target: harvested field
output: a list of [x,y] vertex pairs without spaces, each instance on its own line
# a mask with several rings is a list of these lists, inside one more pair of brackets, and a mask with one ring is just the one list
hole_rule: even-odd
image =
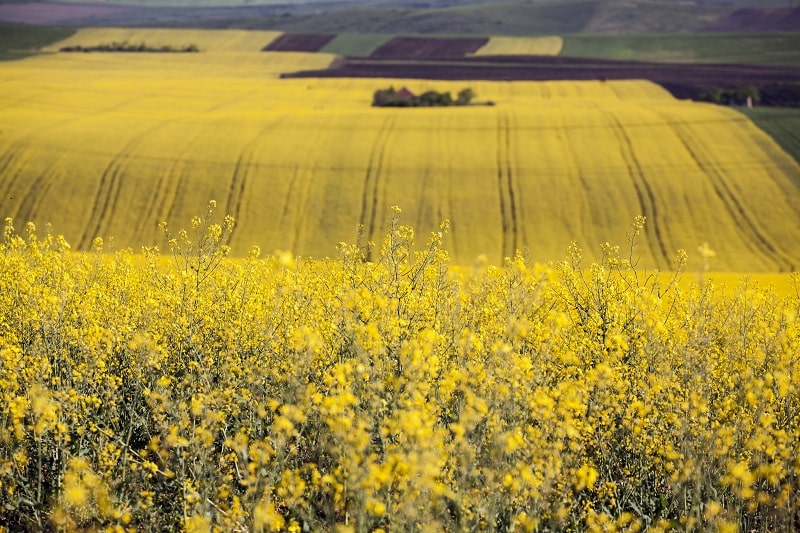
[[451,59],[462,58],[477,51],[488,42],[488,38],[428,38],[406,37],[396,37],[376,49],[369,57],[373,59],[390,60],[398,60],[415,59],[419,60],[432,59]]
[[292,52],[318,52],[331,41],[335,38],[335,34],[283,34],[263,48],[263,51]]
[[419,61],[415,63],[404,62],[351,59],[338,63],[334,68],[318,71],[309,71],[284,74],[285,78],[306,77],[395,78],[435,79],[439,80],[536,81],[565,80],[606,80],[645,79],[662,85],[678,98],[696,98],[710,89],[721,87],[736,87],[746,85],[763,85],[790,82],[800,82],[800,67],[790,66],[768,66],[762,65],[653,63],[538,56],[480,56],[447,61]]
[[705,31],[752,32],[775,31],[800,31],[800,8],[741,8],[730,15],[704,28]]

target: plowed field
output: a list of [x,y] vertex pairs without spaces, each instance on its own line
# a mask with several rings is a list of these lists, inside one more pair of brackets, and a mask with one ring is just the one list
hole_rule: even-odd
[[349,58],[336,64],[334,68],[314,71],[301,71],[283,74],[287,77],[397,78],[404,79],[520,81],[587,80],[617,80],[644,79],[662,85],[678,98],[696,98],[705,92],[719,87],[739,87],[747,85],[764,85],[800,81],[800,66],[729,64],[662,63],[559,57],[514,55],[480,56],[449,59],[442,57],[426,60],[385,60]]
[[317,52],[334,39],[335,34],[284,34],[279,37],[267,45],[263,50],[266,51],[284,51],[307,52]]
[[464,38],[460,39],[448,38],[395,37],[377,48],[369,57],[373,59],[438,59],[461,58],[478,50],[488,42],[488,38]]

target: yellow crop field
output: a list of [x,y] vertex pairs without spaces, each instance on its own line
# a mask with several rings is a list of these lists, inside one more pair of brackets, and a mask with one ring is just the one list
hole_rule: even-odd
[[[723,291],[712,282],[692,283],[680,275],[647,276],[629,258],[628,246],[589,266],[576,253],[552,267],[530,264],[517,255],[500,267],[453,268],[441,247],[445,229],[430,235],[418,254],[404,213],[395,213],[370,262],[356,243],[343,243],[332,260],[303,260],[288,254],[232,260],[224,243],[235,225],[210,205],[207,215],[164,230],[171,236],[163,257],[150,250],[109,254],[98,239],[89,253],[71,252],[64,238],[6,220],[0,241],[0,524],[12,531],[226,532],[231,531],[615,531],[792,531],[800,517],[800,320],[800,277],[793,275],[794,290],[783,296],[745,281]],[[640,219],[628,228],[631,244],[644,237]]]
[[272,31],[215,30],[140,28],[84,28],[79,30],[71,37],[46,48],[46,50],[57,51],[62,47],[79,46],[88,47],[115,42],[137,44],[143,43],[155,48],[164,46],[182,48],[195,43],[202,52],[254,52],[259,51],[279,36],[282,32]]
[[[656,85],[644,81],[591,82],[424,82],[416,80],[278,79],[281,72],[324,67],[336,58],[332,55],[246,51],[236,42],[262,43],[262,37],[236,37],[240,32],[187,33],[137,29],[130,39],[163,33],[177,36],[176,45],[191,41],[209,52],[173,54],[60,53],[0,65],[0,212],[18,221],[51,222],[76,249],[88,249],[95,236],[112,237],[117,247],[160,244],[157,223],[185,220],[213,198],[238,221],[230,242],[235,254],[244,255],[252,244],[321,258],[335,253],[336,243],[352,239],[361,223],[367,240],[376,239],[386,227],[391,205],[399,205],[420,232],[432,231],[446,218],[452,224],[446,245],[456,263],[471,264],[482,255],[495,264],[523,249],[531,260],[544,262],[563,259],[567,245],[574,240],[590,258],[603,242],[620,240],[637,214],[647,218],[641,265],[668,269],[677,249],[688,250],[691,269],[744,272],[793,270],[800,262],[800,167],[768,137],[738,113],[715,106],[678,101]],[[430,89],[456,91],[470,85],[480,101],[492,100],[496,105],[422,109],[370,108],[373,91],[394,84],[418,92]],[[77,34],[89,43],[123,38],[118,29]],[[705,242],[716,253],[704,260],[696,250]]]
[[474,53],[477,55],[559,55],[563,46],[563,39],[558,36],[529,37],[492,36],[486,44]]

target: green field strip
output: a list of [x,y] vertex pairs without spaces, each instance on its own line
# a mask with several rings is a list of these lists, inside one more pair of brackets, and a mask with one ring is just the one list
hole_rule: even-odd
[[393,37],[393,35],[380,33],[380,34],[369,33],[365,34],[353,33],[340,33],[331,41],[325,46],[319,50],[321,52],[353,57],[367,57],[376,49],[381,45]]
[[[762,108],[742,108],[738,110],[748,117],[760,128],[774,139],[776,143],[800,164],[800,108]],[[800,189],[800,178],[795,183]]]
[[76,29],[56,26],[42,26],[24,25],[0,23],[0,61],[20,59],[39,53],[40,49],[62,40],[66,39],[75,34]]
[[800,65],[800,49],[797,45],[797,33],[721,34],[663,34],[641,35],[570,35],[565,37],[561,55],[567,56],[622,60],[711,63],[742,63]]

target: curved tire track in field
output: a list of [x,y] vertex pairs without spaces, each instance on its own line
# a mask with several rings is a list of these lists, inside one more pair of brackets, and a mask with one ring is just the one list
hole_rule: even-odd
[[0,178],[3,186],[0,192],[0,202],[4,202],[11,199],[10,195],[17,178],[24,168],[25,164],[18,164],[23,157],[23,155],[27,149],[27,144],[25,140],[21,140],[12,144],[6,151],[0,159]]
[[[380,181],[383,170],[384,161],[389,139],[393,132],[396,121],[396,116],[393,112],[385,118],[377,134],[370,154],[362,191],[362,203],[360,219],[360,225],[364,227],[366,237],[368,241],[372,241],[374,237],[377,214],[378,200],[380,189]],[[371,260],[368,252],[367,260]]]
[[[292,237],[291,250],[297,250],[302,237],[302,232],[306,227],[308,207],[308,202],[313,185],[318,159],[314,156],[321,139],[324,128],[317,127],[308,145],[311,149],[305,150],[304,155],[299,163],[295,163],[293,172],[288,186],[278,228],[292,228]],[[294,221],[293,225],[289,225],[289,209],[291,205],[295,210]],[[305,178],[301,177],[305,174]]]
[[[24,154],[31,143],[31,139],[35,138],[37,133],[47,131],[70,123],[82,120],[82,118],[74,118],[64,119],[45,126],[36,128],[22,137],[13,142],[4,152],[0,159],[0,179],[2,179],[3,188],[0,192],[0,201],[8,199],[12,188],[18,176],[21,174],[25,167],[23,159],[23,164],[17,165],[23,157]],[[12,171],[11,176],[6,175],[10,168]],[[13,171],[13,166],[17,166],[16,171]],[[30,193],[30,188],[29,186],[26,195]]]
[[[224,216],[232,216],[236,222],[240,221],[240,215],[251,170],[259,166],[255,161],[260,147],[265,142],[264,134],[273,129],[286,118],[282,116],[261,128],[258,132],[240,151],[234,166],[225,207]],[[230,242],[239,226],[237,223],[231,230],[229,237]]]
[[[174,205],[178,190],[185,174],[185,165],[189,159],[185,157],[176,157],[170,165],[168,171],[160,173],[157,181],[152,188],[152,193],[146,204],[146,212],[139,217],[134,235],[142,237],[153,227],[147,229],[153,222],[160,223],[159,214],[167,212]],[[184,144],[178,151],[179,155],[190,153],[193,147],[203,137],[198,135]]]
[[629,175],[633,183],[634,187],[642,213],[646,218],[645,231],[648,235],[648,246],[654,259],[660,267],[669,268],[670,262],[670,255],[665,244],[660,225],[658,210],[658,202],[648,181],[643,166],[636,155],[631,138],[626,131],[623,124],[615,114],[609,113],[608,115],[613,125],[613,131],[618,140],[621,154],[627,166]]
[[154,132],[166,124],[162,122],[149,128],[130,139],[117,155],[113,157],[102,173],[93,204],[89,220],[85,227],[79,242],[79,249],[87,249],[95,237],[100,236],[107,228],[116,209],[122,187],[121,176],[127,162],[132,159],[133,152]]
[[580,219],[579,234],[585,236],[588,242],[593,242],[588,235],[591,230],[593,219],[591,196],[589,191],[591,191],[590,183],[586,176],[578,158],[576,150],[569,136],[567,127],[562,116],[560,126],[560,132],[563,137],[562,145],[568,150],[569,158],[574,161],[577,177],[581,187],[579,194],[582,208],[578,210],[577,218]]
[[770,241],[766,235],[761,231],[753,217],[749,215],[744,205],[726,182],[725,175],[711,159],[704,161],[701,155],[701,145],[691,133],[689,124],[677,117],[667,115],[660,113],[665,122],[669,124],[675,135],[697,166],[709,180],[715,193],[731,216],[743,238],[743,242],[752,250],[767,257],[775,263],[780,272],[792,271],[795,267],[792,257],[779,248],[777,244]]
[[32,181],[30,186],[24,195],[19,204],[15,218],[19,218],[24,221],[30,221],[40,212],[40,208],[47,193],[51,188],[60,168],[59,163],[64,156],[66,152],[62,152],[56,159],[49,169],[45,173],[38,176]]
[[447,134],[447,130],[437,129],[438,135],[440,136],[442,149],[445,157],[446,179],[446,198],[445,198],[447,214],[439,210],[439,220],[437,222],[441,223],[444,219],[448,219],[450,226],[451,237],[448,241],[454,257],[458,255],[458,243],[453,226],[453,219],[455,212],[455,205],[453,197],[454,183],[454,176],[453,153],[447,141],[451,136]]
[[512,257],[518,249],[518,225],[516,201],[514,190],[512,164],[510,150],[510,127],[510,120],[507,112],[498,113],[497,120],[496,159],[497,165],[497,183],[502,223],[502,257]]

